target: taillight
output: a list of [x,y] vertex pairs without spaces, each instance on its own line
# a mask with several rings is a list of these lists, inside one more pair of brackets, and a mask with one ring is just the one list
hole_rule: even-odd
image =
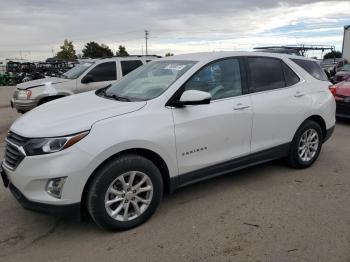
[[331,85],[330,87],[329,85],[329,89],[331,93],[335,96],[337,92],[337,87],[335,85]]

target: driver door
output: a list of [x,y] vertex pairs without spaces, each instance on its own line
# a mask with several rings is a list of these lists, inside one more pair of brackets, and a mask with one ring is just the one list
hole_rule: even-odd
[[231,58],[209,64],[194,75],[184,86],[184,90],[198,90],[210,93],[212,97],[210,104],[196,105],[179,108],[172,108],[175,129],[179,175],[229,161],[242,156],[250,154],[250,148],[252,121],[252,110],[250,96],[244,94],[245,90],[241,75],[242,67],[239,58]]
[[[77,88],[77,93],[78,93],[99,89],[105,87],[114,82],[117,80],[117,76],[116,63],[115,61],[110,61],[108,62],[103,62],[99,64],[98,64],[85,74],[80,81],[78,79]],[[86,82],[85,84],[86,80],[88,80],[87,83]]]

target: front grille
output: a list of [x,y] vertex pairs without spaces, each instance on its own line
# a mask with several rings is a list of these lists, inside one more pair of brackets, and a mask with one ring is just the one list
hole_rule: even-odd
[[18,148],[17,146],[22,146],[27,142],[30,140],[27,138],[22,137],[12,132],[9,132],[6,143],[5,153],[5,157],[4,161],[6,165],[13,169],[15,169],[20,163],[24,158],[25,156]]
[[18,135],[12,132],[9,132],[8,137],[7,135],[7,140],[8,140],[13,143],[19,146],[23,146],[25,143],[29,141],[29,138],[26,138]]

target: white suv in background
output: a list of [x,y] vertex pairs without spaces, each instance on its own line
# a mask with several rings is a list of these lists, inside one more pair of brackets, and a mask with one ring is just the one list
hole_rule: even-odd
[[328,87],[330,83],[317,62],[306,58],[279,54],[240,52],[218,52],[181,55],[153,61],[131,73],[110,87],[57,100],[41,106],[19,118],[11,127],[8,136],[2,175],[5,184],[25,208],[60,215],[79,215],[85,209],[99,226],[112,230],[125,230],[141,224],[153,214],[159,205],[164,192],[172,192],[177,188],[194,182],[279,158],[285,158],[293,168],[305,168],[311,166],[318,157],[323,143],[331,136],[335,126],[335,101]]
[[159,57],[155,56],[130,56],[126,57],[117,57],[89,60],[90,59],[85,59],[79,64],[59,77],[51,77],[25,82],[17,85],[17,88],[11,100],[11,106],[17,109],[18,112],[24,113],[40,105],[53,100],[75,94],[103,88],[121,78],[137,68]]

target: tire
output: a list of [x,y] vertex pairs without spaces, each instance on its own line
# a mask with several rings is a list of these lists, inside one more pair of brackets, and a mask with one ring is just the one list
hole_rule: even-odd
[[[163,194],[163,182],[161,174],[159,170],[153,162],[141,156],[132,154],[128,154],[115,158],[108,162],[97,172],[90,185],[87,196],[87,208],[90,215],[95,222],[101,227],[107,230],[114,231],[121,231],[130,229],[140,225],[149,219],[154,213],[160,204]],[[134,178],[130,185],[128,184],[133,175]],[[118,201],[110,205],[113,201]],[[141,192],[143,189],[148,191]],[[137,188],[137,185],[143,183]],[[127,209],[128,215],[125,215]],[[141,198],[144,202],[140,202]]]
[[[306,120],[299,128],[296,133],[291,144],[288,157],[287,156],[287,161],[290,166],[294,168],[300,169],[310,167],[317,159],[320,153],[322,147],[323,139],[323,134],[320,126],[317,122],[310,120]],[[315,147],[317,138],[317,148]],[[304,149],[303,149],[303,144],[305,145]],[[303,153],[305,148],[305,153]],[[315,137],[312,139],[310,138]]]

